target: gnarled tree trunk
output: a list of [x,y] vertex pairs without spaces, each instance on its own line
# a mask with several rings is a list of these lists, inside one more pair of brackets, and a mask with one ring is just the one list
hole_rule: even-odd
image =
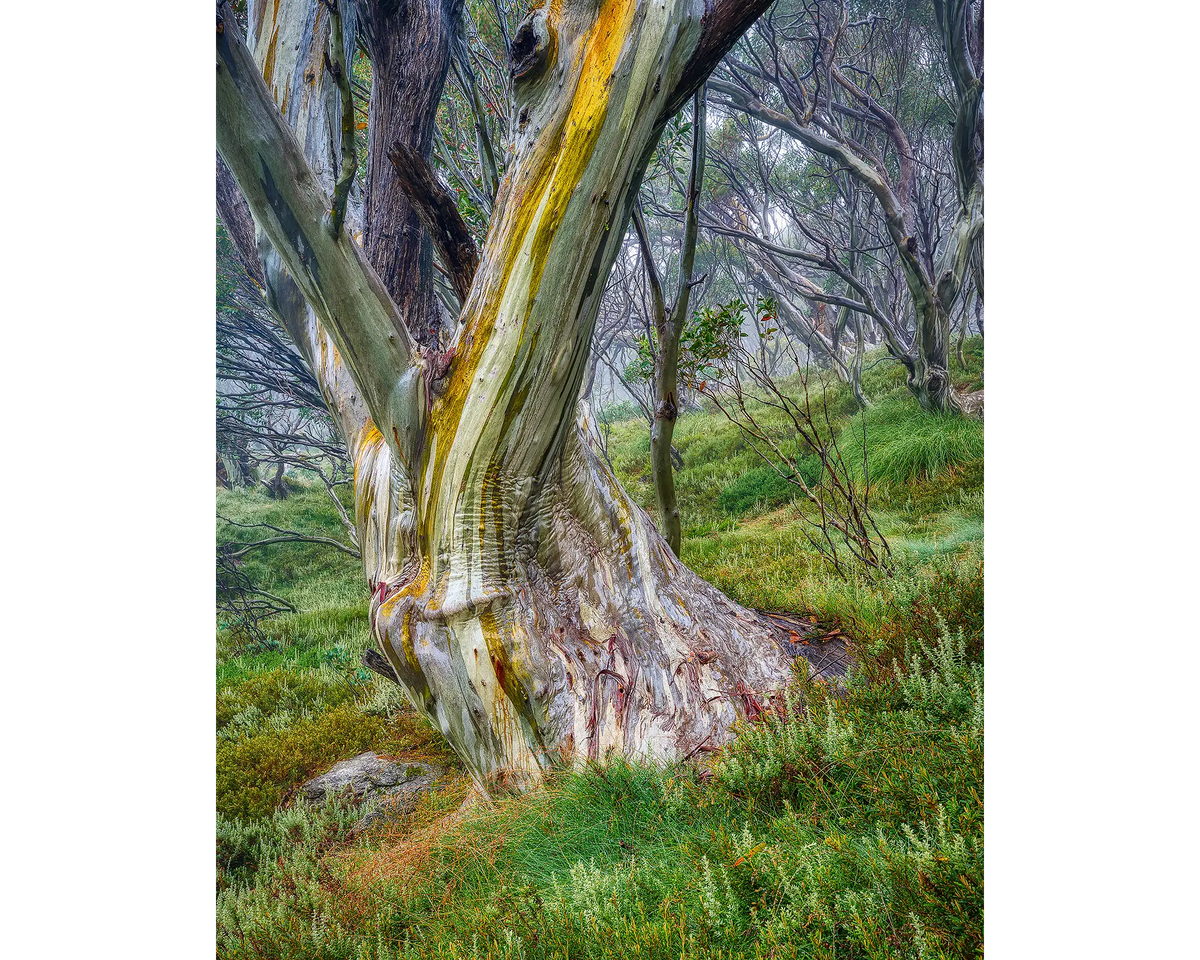
[[[218,146],[267,239],[311,307],[303,323],[290,322],[330,402],[355,464],[356,514],[364,566],[373,591],[369,617],[379,645],[415,705],[441,729],[483,787],[525,786],[554,765],[611,753],[659,759],[681,758],[726,739],[735,720],[789,678],[791,659],[768,622],[725,597],[681,564],[642,510],[623,491],[575,416],[603,285],[622,238],[640,178],[662,128],[764,5],[692,0],[557,0],[533,14],[515,35],[512,50],[519,128],[484,248],[464,303],[451,363],[418,347],[404,324],[414,299],[394,300],[345,229],[332,234],[321,225],[329,191],[304,161],[313,141],[296,142],[253,60],[228,22],[217,27]],[[303,0],[282,0],[277,10],[308,9]]]

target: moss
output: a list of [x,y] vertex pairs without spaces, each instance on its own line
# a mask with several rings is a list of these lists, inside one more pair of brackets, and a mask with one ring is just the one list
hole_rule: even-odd
[[452,758],[440,735],[410,712],[391,720],[365,714],[356,703],[348,702],[324,710],[321,714],[285,729],[269,729],[217,746],[217,811],[227,818],[268,816],[295,788],[339,761],[369,750],[388,756],[403,754],[409,759],[435,759],[446,764]]

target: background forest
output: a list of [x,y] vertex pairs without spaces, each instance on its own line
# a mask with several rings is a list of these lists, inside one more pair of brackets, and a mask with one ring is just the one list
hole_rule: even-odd
[[[983,948],[983,516],[982,5],[959,14],[938,2],[778,4],[723,58],[704,90],[668,122],[642,181],[628,231],[604,290],[579,406],[601,456],[687,565],[738,603],[779,616],[802,646],[840,651],[842,669],[826,675],[799,670],[786,696],[770,707],[750,700],[735,742],[662,767],[613,757],[554,775],[528,795],[481,802],[458,756],[371,656],[370,588],[363,583],[351,461],[308,363],[278,324],[230,214],[217,224],[217,810],[217,954],[230,957],[979,956]],[[521,4],[475,2],[463,8],[433,133],[430,170],[480,248],[517,130],[507,49],[529,11]],[[369,831],[361,828],[365,800],[349,795],[309,805],[300,786],[332,765],[369,749],[400,764],[434,764],[435,788]],[[348,61],[357,177],[348,187],[347,224],[362,222],[374,79],[370,43],[359,42]],[[442,246],[435,259],[439,350],[449,345],[464,292]],[[237,190],[218,159],[218,194]],[[947,58],[957,42],[968,73]]]

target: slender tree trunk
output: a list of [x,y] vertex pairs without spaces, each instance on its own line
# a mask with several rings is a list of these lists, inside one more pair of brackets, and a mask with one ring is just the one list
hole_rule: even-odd
[[656,402],[650,440],[651,469],[662,533],[673,553],[679,554],[681,547],[681,519],[675,490],[673,454],[673,434],[678,415],[677,390],[677,370],[679,347],[679,332],[675,323],[670,323],[659,343],[659,359],[655,371]]
[[962,317],[955,346],[956,357],[960,366],[965,369],[966,363],[964,352],[964,344],[969,324],[971,303],[969,297],[965,299]]
[[353,456],[359,545],[373,592],[370,613],[373,635],[411,699],[443,732],[482,787],[526,786],[556,765],[612,753],[675,760],[727,740],[734,722],[789,679],[792,657],[770,622],[731,601],[682,565],[642,510],[627,496],[574,416],[605,279],[618,250],[640,178],[663,127],[763,6],[677,0],[648,4],[627,0],[564,0],[534,13],[514,37],[512,50],[519,126],[508,173],[500,186],[490,232],[467,296],[450,370],[436,385],[400,321],[394,338],[387,331],[400,312],[348,235],[319,235],[318,183],[302,171],[296,142],[276,130],[280,114],[230,29],[217,36],[218,146],[278,256],[314,308],[300,334]]
[[907,379],[908,385],[922,407],[929,410],[962,412],[961,401],[953,387],[948,366],[950,327],[949,316],[935,296],[918,300],[918,313],[916,337]]
[[862,317],[856,312],[850,312],[855,331],[855,345],[851,368],[851,376],[850,383],[852,394],[861,407],[865,408],[870,405],[862,389],[861,382],[862,365],[865,352],[865,341]]
[[675,555],[679,555],[682,541],[681,522],[674,482],[675,461],[681,459],[673,444],[673,433],[680,409],[678,375],[681,338],[688,311],[698,229],[698,206],[704,168],[706,110],[703,89],[694,97],[693,120],[693,144],[681,255],[679,286],[671,308],[667,308],[644,222],[639,211],[634,216],[653,301],[656,342],[653,382],[655,405],[650,438],[651,472],[654,484],[661,532]]
[[273,499],[278,500],[283,500],[287,498],[287,486],[285,478],[285,472],[286,466],[284,462],[279,462],[276,467],[274,477],[264,483],[269,496]]

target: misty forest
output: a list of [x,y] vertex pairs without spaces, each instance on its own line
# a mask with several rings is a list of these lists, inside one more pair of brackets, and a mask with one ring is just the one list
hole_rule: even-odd
[[245,0],[216,7],[216,949],[221,958],[975,958],[983,951],[984,4],[979,0],[307,0]]

